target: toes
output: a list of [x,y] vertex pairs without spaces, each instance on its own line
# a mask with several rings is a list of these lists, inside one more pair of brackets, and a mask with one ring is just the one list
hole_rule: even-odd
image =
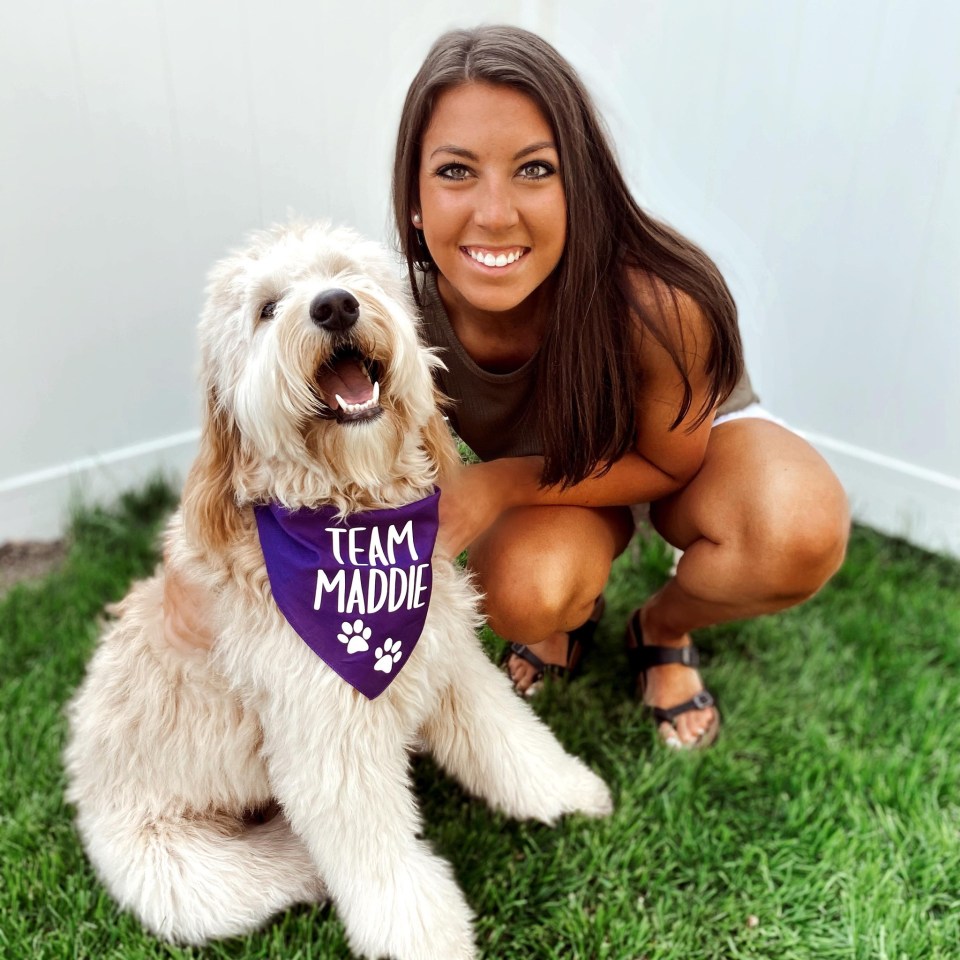
[[694,743],[702,737],[709,727],[713,719],[713,709],[706,709],[689,712],[677,719],[681,740],[685,743]]
[[674,726],[666,722],[664,722],[659,725],[658,732],[660,737],[665,746],[671,749],[681,749],[683,744],[678,735],[678,732]]
[[[666,709],[685,702],[704,688],[698,672],[683,665],[665,664],[648,668],[646,675],[646,685],[642,695],[643,702],[647,705]],[[681,714],[671,723],[663,723],[658,726],[658,733],[663,743],[674,749],[689,749],[704,745],[714,739],[718,723],[718,714],[713,706],[698,710],[690,710]]]
[[535,672],[530,664],[521,657],[514,655],[508,658],[507,663],[507,669],[508,675],[518,693],[524,693],[530,689]]
[[714,720],[714,713],[712,707],[705,710],[691,711],[676,718],[673,724],[664,722],[659,725],[658,732],[661,739],[666,746],[675,749],[681,749],[688,748],[697,744],[707,732]]

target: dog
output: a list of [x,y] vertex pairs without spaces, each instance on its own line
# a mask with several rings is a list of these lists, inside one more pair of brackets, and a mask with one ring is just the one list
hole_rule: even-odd
[[[467,575],[448,558],[431,558],[438,480],[457,459],[456,448],[440,412],[432,371],[441,361],[420,342],[407,286],[389,252],[344,228],[301,223],[253,234],[248,247],[214,266],[200,323],[202,387],[206,406],[198,455],[165,535],[164,565],[119,602],[68,710],[67,792],[86,853],[109,893],[160,938],[190,945],[247,933],[292,904],[333,900],[355,954],[399,960],[466,960],[475,956],[471,911],[447,864],[419,836],[420,820],[410,781],[409,754],[424,749],[471,793],[511,816],[551,823],[568,812],[603,817],[613,807],[606,783],[562,747],[484,654],[477,638],[478,596]],[[294,576],[267,548],[275,525],[306,516],[308,528],[331,538],[337,562],[354,561],[352,571],[307,570],[309,593],[298,611],[281,609]],[[215,639],[210,649],[180,649],[164,638],[163,579],[171,570],[208,601]],[[418,509],[434,524],[418,542],[404,521],[373,538],[365,518]],[[325,609],[335,614],[323,652],[290,624]],[[360,661],[368,668],[361,683],[347,674]],[[273,804],[281,811],[270,819],[250,817]],[[396,634],[405,616],[415,621],[403,639]],[[402,554],[398,566],[385,567],[391,553]],[[382,689],[361,689],[372,678]]]

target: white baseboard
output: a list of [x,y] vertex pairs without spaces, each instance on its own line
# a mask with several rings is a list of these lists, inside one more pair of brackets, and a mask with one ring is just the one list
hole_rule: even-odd
[[10,540],[52,539],[62,535],[69,520],[70,509],[73,504],[109,503],[126,491],[142,485],[151,477],[161,473],[175,483],[182,482],[196,454],[200,430],[193,430],[43,470],[0,481],[0,543]]
[[827,460],[847,490],[855,519],[888,535],[899,537],[928,550],[960,557],[960,479],[929,470],[821,435],[799,431]]
[[[184,477],[196,453],[199,431],[190,431],[0,482],[0,543],[8,540],[45,539],[61,535],[69,518],[70,505],[78,500],[84,503],[109,502],[125,491],[137,487],[160,470],[175,481]],[[828,460],[848,492],[855,518],[864,524],[933,551],[960,557],[960,479],[931,471],[818,434],[801,433]]]

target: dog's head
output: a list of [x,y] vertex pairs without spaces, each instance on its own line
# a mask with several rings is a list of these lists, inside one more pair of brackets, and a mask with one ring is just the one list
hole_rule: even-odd
[[396,261],[381,246],[358,238],[352,231],[315,224],[272,228],[254,235],[248,248],[219,262],[212,270],[200,327],[203,386],[207,407],[200,452],[185,490],[184,507],[191,530],[208,549],[225,546],[239,530],[239,507],[254,502],[274,501],[292,507],[334,504],[345,512],[395,503],[411,487],[428,487],[451,456],[452,443],[439,415],[431,370],[440,362],[419,341],[406,284],[399,278]]

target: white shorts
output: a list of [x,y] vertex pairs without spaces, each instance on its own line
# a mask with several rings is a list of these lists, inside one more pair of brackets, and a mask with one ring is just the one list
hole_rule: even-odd
[[754,402],[742,409],[726,413],[715,417],[712,427],[715,427],[723,423],[735,420],[752,418],[765,420],[773,422],[788,429],[787,424],[781,419],[768,412],[759,402]]

